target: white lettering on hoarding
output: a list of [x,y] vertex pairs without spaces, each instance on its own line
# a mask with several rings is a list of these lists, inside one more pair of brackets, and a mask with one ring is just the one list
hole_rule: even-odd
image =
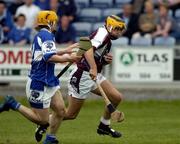
[[115,48],[114,51],[114,58],[115,58],[113,62],[113,80],[116,82],[155,82],[168,81],[172,81],[173,77],[173,51],[172,49],[160,48],[150,48],[146,49],[140,48],[128,48],[130,49],[124,48]]

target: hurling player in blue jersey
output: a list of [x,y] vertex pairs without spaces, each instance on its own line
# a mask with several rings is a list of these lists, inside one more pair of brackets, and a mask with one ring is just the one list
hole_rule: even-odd
[[[111,63],[113,58],[112,54],[110,53],[111,45],[112,40],[116,40],[124,33],[126,29],[126,25],[124,21],[120,17],[113,15],[106,17],[105,25],[100,27],[90,35],[90,39],[93,47],[85,53],[85,54],[79,62],[77,62],[77,67],[71,72],[69,81],[68,85],[69,95],[69,103],[66,114],[64,119],[75,119],[77,116],[85,100],[90,92],[102,96],[95,82],[95,80],[100,84],[109,99],[114,106],[114,108],[118,106],[122,99],[122,95],[113,85],[110,81],[105,78],[101,72],[104,66]],[[102,117],[101,117],[99,125],[97,129],[97,134],[109,135],[115,138],[121,137],[121,133],[115,130],[110,127],[110,121],[111,115],[107,108],[106,108]],[[121,111],[120,115],[123,116],[123,114]]]
[[[46,137],[44,144],[58,144],[58,140],[57,140],[55,135],[61,122],[63,119],[65,112],[65,107],[63,99],[59,90],[59,82],[58,78],[54,75],[54,71],[55,63],[70,62],[77,62],[82,57],[71,54],[73,50],[71,50],[79,45],[77,44],[72,45],[61,51],[56,51],[56,49],[53,32],[55,31],[56,25],[58,18],[55,12],[51,11],[40,11],[37,16],[37,28],[38,32],[34,39],[31,50],[32,54],[32,59],[31,68],[28,81],[26,87],[26,92],[31,109],[26,107],[22,105],[18,102],[11,96],[6,96],[4,102],[0,104],[0,112],[7,111],[11,109],[15,110],[19,112],[28,119],[33,122],[39,125],[39,126],[35,134],[36,141],[40,141],[42,139],[42,135],[46,130],[49,125],[49,132]],[[52,114],[49,113],[49,108],[53,109],[52,110]],[[65,54],[68,53],[69,55]]]

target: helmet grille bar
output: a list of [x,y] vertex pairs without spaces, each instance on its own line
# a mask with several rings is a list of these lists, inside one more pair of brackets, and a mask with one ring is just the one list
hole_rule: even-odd
[[112,15],[110,17],[114,19],[119,22],[123,22],[124,24],[124,21],[119,18]]

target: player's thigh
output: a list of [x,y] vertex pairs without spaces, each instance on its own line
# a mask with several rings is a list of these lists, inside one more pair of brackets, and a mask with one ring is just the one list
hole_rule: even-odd
[[79,113],[81,109],[82,105],[83,106],[85,99],[78,99],[74,97],[70,96],[68,98],[68,107],[67,108],[65,117],[69,118],[70,119],[75,119]]
[[65,112],[65,106],[63,98],[61,93],[60,90],[57,90],[51,100],[51,102],[50,106],[52,110],[60,116],[63,116]]
[[[102,83],[100,84],[102,88],[106,94],[109,99],[114,103],[115,103],[115,104],[120,102],[122,99],[122,95],[113,85],[110,81],[106,80],[102,81],[104,82],[100,82]],[[94,93],[98,95],[102,95],[101,94],[98,88],[96,88],[96,89],[92,91]]]

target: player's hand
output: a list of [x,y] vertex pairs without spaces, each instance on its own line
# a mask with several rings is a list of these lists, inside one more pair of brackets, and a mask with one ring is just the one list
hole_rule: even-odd
[[109,53],[104,56],[104,60],[109,64],[112,63],[113,57],[114,56],[110,53]]
[[92,68],[94,69],[90,69],[89,72],[91,74],[89,74],[92,79],[92,80],[96,80],[97,76],[97,68]]
[[75,43],[66,48],[66,53],[70,54],[76,52],[78,50],[73,50],[79,48],[79,46],[80,48],[79,43]]

